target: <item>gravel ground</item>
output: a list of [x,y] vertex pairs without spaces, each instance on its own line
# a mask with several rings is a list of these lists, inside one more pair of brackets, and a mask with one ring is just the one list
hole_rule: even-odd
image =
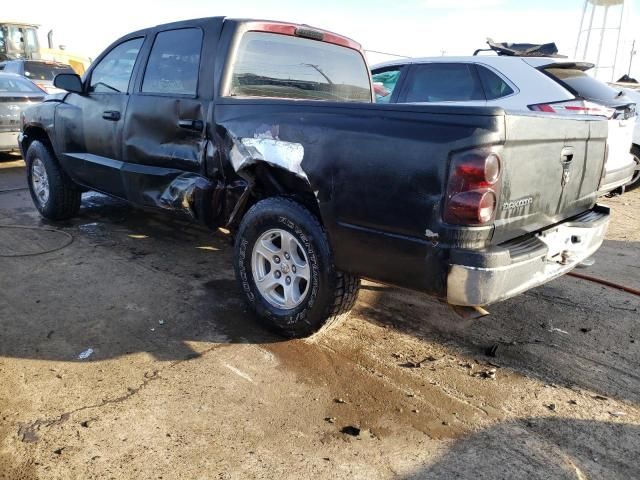
[[[0,479],[240,479],[257,478],[442,479],[446,478],[611,479],[640,478],[640,323],[640,297],[567,276],[489,309],[492,314],[479,320],[463,320],[448,307],[420,294],[366,282],[350,320],[311,341],[283,341],[258,326],[247,312],[233,278],[230,238],[167,215],[145,213],[97,194],[85,194],[81,216],[47,231],[0,227]],[[579,272],[640,288],[640,190],[603,201],[614,209],[608,238],[593,266]],[[0,224],[48,227],[36,213],[24,184],[24,164],[7,158],[0,163]]]

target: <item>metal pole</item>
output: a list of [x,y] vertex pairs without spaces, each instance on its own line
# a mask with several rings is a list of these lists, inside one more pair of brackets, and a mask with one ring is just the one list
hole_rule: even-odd
[[604,12],[603,24],[600,37],[600,43],[598,48],[598,52],[596,62],[595,75],[596,79],[600,69],[600,62],[604,39],[608,14],[609,6],[607,5]]
[[579,45],[580,44],[580,40],[584,31],[584,21],[585,19],[588,2],[588,0],[585,0],[582,15],[578,37],[576,43],[574,55],[574,58],[577,58]]
[[635,46],[636,40],[633,40],[631,51],[630,58],[628,73],[627,75],[630,77],[631,75],[631,70],[632,66],[633,58],[636,52],[635,51]]
[[592,5],[591,16],[589,26],[587,33],[587,38],[585,44],[584,52],[582,60],[586,60],[587,56],[587,52],[590,40],[591,33],[593,25],[594,18],[595,12],[595,4]]
[[622,3],[620,21],[618,27],[618,35],[617,39],[613,65],[611,76],[611,82],[615,81],[615,74],[617,63],[618,53],[620,45],[621,34],[623,25],[625,6],[625,2]]

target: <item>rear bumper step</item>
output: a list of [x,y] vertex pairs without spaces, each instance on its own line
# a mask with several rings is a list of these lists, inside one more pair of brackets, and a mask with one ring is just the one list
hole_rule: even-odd
[[450,263],[447,281],[447,300],[449,304],[465,306],[484,306],[507,299],[552,280],[570,271],[581,262],[595,253],[603,242],[609,222],[609,208],[597,206],[595,208],[569,220],[531,236],[511,241],[498,246],[499,254],[491,253],[489,261],[481,251],[474,255],[454,255],[451,259],[464,258],[471,260],[463,264]]

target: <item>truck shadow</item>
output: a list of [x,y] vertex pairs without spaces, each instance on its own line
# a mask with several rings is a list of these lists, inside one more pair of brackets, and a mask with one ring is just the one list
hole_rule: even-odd
[[[91,360],[101,360],[144,351],[161,360],[189,359],[199,354],[195,344],[274,343],[283,340],[257,324],[245,305],[234,278],[230,235],[212,232],[185,219],[158,213],[141,211],[98,194],[86,194],[80,217],[54,226],[75,236],[74,244],[56,253],[17,258],[1,258],[3,272],[0,278],[0,356],[77,362],[79,353],[91,348],[96,352]],[[472,358],[485,355],[491,347],[496,347],[492,362],[550,383],[588,388],[600,394],[640,402],[640,388],[637,314],[640,301],[634,297],[572,278],[564,278],[491,308],[491,315],[480,320],[464,323],[445,305],[418,293],[366,283],[354,312],[370,322],[387,325],[426,341],[446,344],[459,353]],[[0,204],[0,213],[15,222],[44,225],[33,209],[4,209]],[[609,243],[612,248],[633,249],[638,245]]]
[[[67,222],[49,223],[42,220],[32,207],[4,209],[0,204],[0,222],[58,229],[74,236],[73,244],[59,251],[37,255],[38,248],[46,249],[55,242],[37,231],[13,232],[0,228],[0,241],[20,242],[8,252],[24,250],[35,254],[16,258],[0,258],[0,356],[77,362],[79,353],[92,348],[92,360],[102,360],[142,351],[149,353],[159,360],[180,360],[193,358],[199,354],[194,343],[274,343],[283,340],[258,324],[248,312],[234,278],[229,234],[214,233],[188,220],[158,212],[137,210],[120,201],[91,193],[85,195],[79,217]],[[0,246],[0,254],[7,251],[7,244]]]
[[538,479],[575,479],[592,478],[621,479],[640,478],[640,470],[636,453],[640,447],[640,429],[637,425],[559,418],[529,418],[497,425],[458,440],[451,446],[439,461],[401,478],[408,480],[451,479],[500,479],[515,478]]
[[[448,345],[462,355],[487,361],[538,379],[547,384],[588,389],[607,397],[614,397],[640,403],[640,375],[636,366],[640,363],[640,329],[638,322],[640,299],[630,294],[579,279],[566,276],[510,300],[489,307],[490,315],[476,320],[463,320],[448,306],[421,294],[393,288],[365,284],[356,311],[369,321],[401,331],[426,341]],[[610,260],[616,257],[620,263],[619,270],[639,268],[638,243],[606,241],[602,258]],[[620,281],[607,273],[613,268],[609,262],[598,272],[597,264],[591,269],[579,272]]]

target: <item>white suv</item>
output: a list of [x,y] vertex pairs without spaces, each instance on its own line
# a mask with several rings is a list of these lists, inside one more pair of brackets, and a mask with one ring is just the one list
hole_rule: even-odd
[[600,188],[601,195],[610,192],[629,183],[633,178],[636,164],[630,152],[636,116],[635,102],[619,89],[615,89],[585,73],[592,68],[593,64],[552,57],[481,56],[465,57],[443,57],[404,59],[377,65],[371,68],[378,103],[412,103],[447,104],[500,107],[509,112],[520,112],[527,111],[542,115],[594,115],[609,118],[608,155]]

